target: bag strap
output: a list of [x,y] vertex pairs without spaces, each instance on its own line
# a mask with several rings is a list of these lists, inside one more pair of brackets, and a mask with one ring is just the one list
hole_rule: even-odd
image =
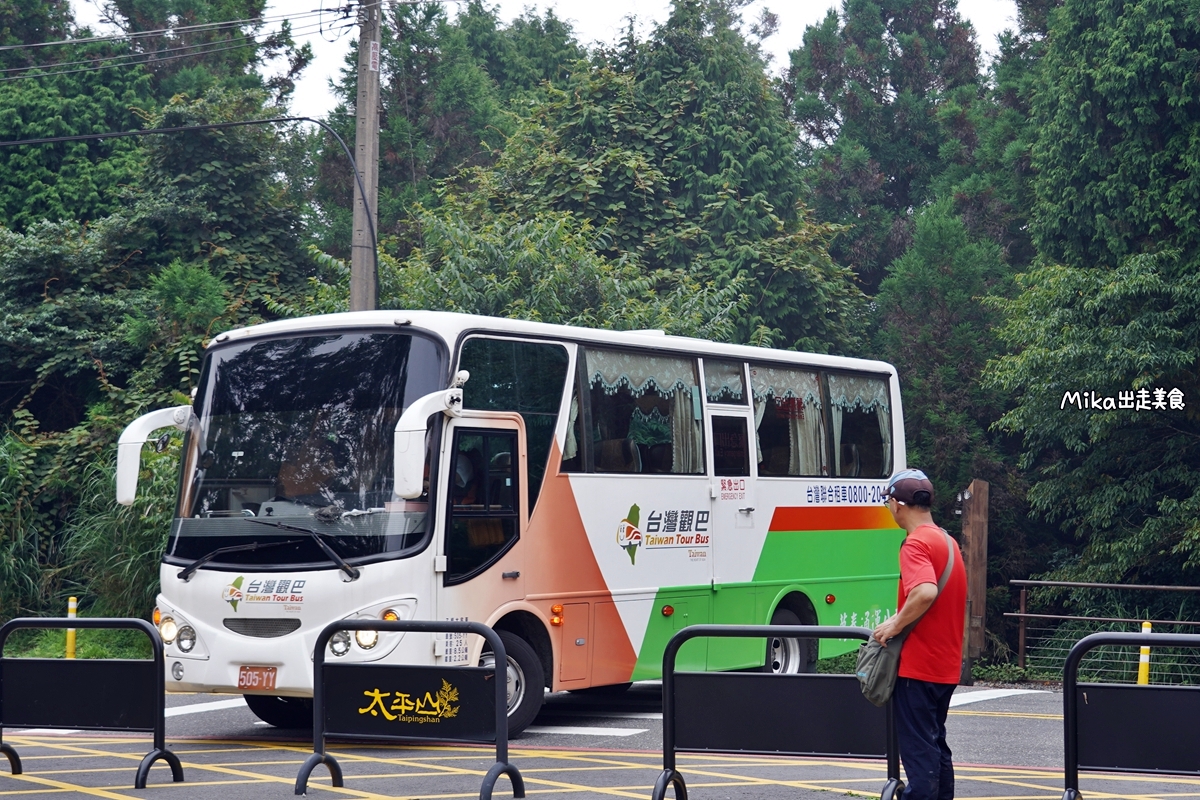
[[955,560],[955,552],[957,549],[953,540],[945,530],[941,529],[945,537],[948,550],[948,557],[947,562],[942,574],[939,579],[937,586],[937,591],[939,596],[949,579]]

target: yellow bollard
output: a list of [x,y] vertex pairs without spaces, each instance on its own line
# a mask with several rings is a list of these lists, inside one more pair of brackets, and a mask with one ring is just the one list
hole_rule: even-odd
[[[76,631],[73,627],[66,630],[66,659],[74,659],[76,655]],[[68,619],[74,619],[77,615],[77,597],[70,597],[68,603]]]
[[[1137,683],[1140,685],[1148,685],[1150,672],[1150,646],[1141,646],[1140,652]],[[1142,632],[1147,634],[1151,632],[1152,626],[1149,621],[1142,622]]]

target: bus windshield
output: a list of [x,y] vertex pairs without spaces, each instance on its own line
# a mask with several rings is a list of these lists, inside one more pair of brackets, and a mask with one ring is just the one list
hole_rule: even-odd
[[392,497],[393,430],[403,411],[418,398],[443,388],[446,372],[444,350],[430,338],[408,333],[342,332],[257,340],[215,348],[208,353],[195,400],[196,421],[188,432],[177,513],[166,551],[170,563],[184,563],[210,555],[216,549],[259,542],[270,547],[240,548],[212,559],[211,564],[276,566],[329,565],[331,560],[313,536],[296,536],[294,525],[315,531],[344,560],[408,554],[423,548],[429,528],[427,495],[411,502]]

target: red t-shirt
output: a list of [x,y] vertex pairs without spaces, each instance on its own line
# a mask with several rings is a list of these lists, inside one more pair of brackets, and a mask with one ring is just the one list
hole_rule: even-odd
[[[902,648],[898,674],[902,677],[943,684],[956,684],[960,681],[967,583],[961,552],[955,543],[955,564],[942,591],[932,605],[919,620],[906,639]],[[898,610],[902,609],[911,590],[922,583],[937,584],[946,566],[948,556],[947,539],[941,528],[925,523],[909,533],[901,546],[899,555],[901,579],[898,589]]]

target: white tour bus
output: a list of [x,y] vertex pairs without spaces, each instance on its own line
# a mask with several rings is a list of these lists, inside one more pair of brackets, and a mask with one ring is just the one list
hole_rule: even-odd
[[[240,693],[263,721],[286,728],[311,724],[312,660],[316,634],[331,621],[346,619],[476,620],[496,628],[507,648],[510,727],[518,733],[536,717],[545,693],[659,678],[663,648],[675,630],[694,623],[876,624],[895,606],[899,532],[879,500],[888,475],[906,462],[896,370],[887,363],[707,342],[649,331],[616,332],[438,312],[376,311],[280,321],[222,333],[210,343],[192,405],[154,411],[131,423],[120,439],[116,497],[126,505],[135,499],[142,447],[169,425],[184,432],[179,500],[164,556],[155,619],[165,644],[167,691]],[[464,665],[489,662],[479,636],[357,632],[335,635],[326,658],[336,662]],[[810,671],[816,658],[846,651],[854,643],[800,639],[692,641],[680,653],[681,668]]]

